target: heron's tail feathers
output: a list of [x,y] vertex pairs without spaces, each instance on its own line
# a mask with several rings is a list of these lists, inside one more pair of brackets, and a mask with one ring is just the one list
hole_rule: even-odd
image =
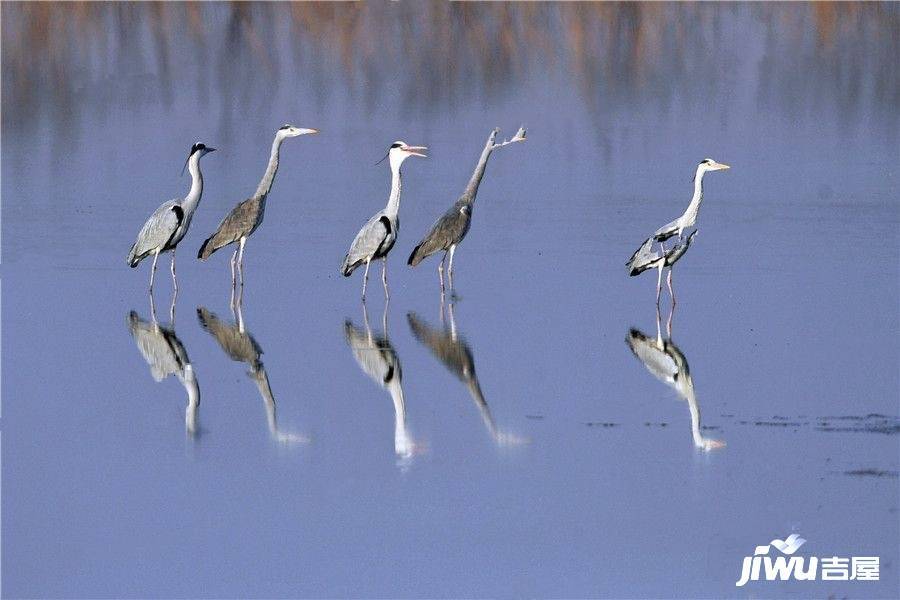
[[427,256],[421,251],[423,244],[419,243],[413,250],[408,259],[408,265],[413,267],[417,265]]
[[205,240],[201,246],[198,253],[198,259],[205,260],[209,258],[213,253],[235,240],[226,241],[218,239],[219,235],[218,232]]

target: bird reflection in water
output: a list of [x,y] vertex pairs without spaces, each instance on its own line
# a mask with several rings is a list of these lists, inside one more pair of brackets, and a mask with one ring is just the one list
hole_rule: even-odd
[[365,301],[362,305],[363,310],[364,328],[359,328],[349,319],[345,320],[344,329],[346,340],[360,369],[368,376],[390,394],[394,405],[395,421],[394,448],[401,467],[407,467],[411,462],[413,457],[425,450],[425,446],[413,440],[406,421],[406,410],[402,384],[402,371],[398,356],[388,337],[387,320],[388,305],[386,302],[382,318],[382,335],[375,334],[370,325]]
[[529,440],[498,429],[493,416],[483,394],[475,369],[473,353],[464,339],[457,332],[454,310],[454,303],[450,302],[447,307],[449,318],[449,325],[445,322],[443,302],[441,306],[441,320],[445,327],[439,329],[430,326],[414,313],[408,313],[407,317],[412,333],[420,343],[429,348],[433,355],[454,375],[465,384],[480,413],[485,426],[497,446],[511,446],[525,443]]
[[186,390],[188,402],[185,413],[185,422],[187,433],[193,438],[199,434],[199,415],[200,391],[195,372],[183,345],[175,333],[174,324],[174,297],[170,313],[170,325],[166,327],[160,325],[157,319],[154,301],[151,293],[150,298],[151,321],[141,319],[137,312],[132,310],[127,319],[129,330],[138,348],[149,367],[155,381],[159,382],[174,374]]
[[310,442],[309,438],[300,434],[285,431],[280,428],[277,421],[276,404],[265,367],[260,358],[263,351],[251,334],[245,329],[241,303],[232,306],[234,325],[222,320],[204,307],[198,307],[197,314],[201,327],[213,337],[222,349],[232,360],[245,363],[250,367],[247,374],[255,383],[265,406],[268,428],[272,439],[280,444],[286,445]]
[[703,437],[702,432],[699,406],[695,393],[694,385],[686,357],[671,339],[672,321],[675,308],[673,303],[666,325],[666,337],[662,337],[660,312],[658,308],[656,314],[657,336],[653,338],[632,327],[625,339],[634,355],[638,358],[652,375],[673,389],[682,399],[687,401],[691,419],[691,430],[694,446],[705,451],[721,448],[726,445],[724,441]]

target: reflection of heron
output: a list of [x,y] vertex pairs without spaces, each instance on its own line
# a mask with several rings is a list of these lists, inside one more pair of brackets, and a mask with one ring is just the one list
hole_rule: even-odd
[[457,333],[453,306],[451,302],[448,307],[450,324],[449,328],[439,329],[431,327],[413,313],[408,313],[407,318],[413,334],[417,340],[430,349],[433,355],[454,375],[465,384],[472,398],[479,410],[483,421],[496,444],[503,446],[521,443],[526,441],[512,434],[506,433],[498,430],[491,412],[482,392],[475,369],[473,354],[468,344]]
[[494,150],[509,144],[525,140],[525,130],[522,126],[511,140],[497,144],[493,143],[500,130],[495,128],[491,133],[477,163],[475,170],[465,190],[458,200],[437,220],[429,231],[412,252],[408,260],[409,266],[415,266],[428,257],[443,250],[444,254],[438,266],[441,290],[444,291],[443,267],[449,253],[448,275],[450,288],[453,289],[453,260],[456,248],[465,236],[470,228],[475,198],[489,158]]
[[162,204],[147,220],[140,231],[126,258],[126,263],[134,269],[143,259],[152,254],[153,260],[149,286],[152,294],[153,283],[159,254],[166,251],[172,251],[171,270],[175,289],[177,293],[177,282],[175,276],[175,251],[178,244],[184,237],[189,227],[194,213],[201,199],[203,188],[203,180],[199,165],[200,157],[216,150],[198,142],[193,145],[186,162],[192,179],[191,187],[186,197],[182,199],[173,199]]
[[270,191],[278,168],[280,148],[285,139],[306,134],[315,134],[318,130],[300,128],[287,124],[276,131],[267,168],[254,194],[248,199],[238,204],[220,223],[215,233],[204,242],[198,253],[198,258],[205,260],[216,251],[232,243],[239,242],[239,247],[235,249],[231,259],[232,289],[236,286],[235,266],[238,265],[241,278],[241,285],[243,285],[243,251],[247,239],[262,223],[265,211],[267,197]]
[[626,341],[633,353],[653,376],[670,387],[683,399],[687,401],[691,418],[691,429],[694,445],[704,450],[710,450],[726,446],[724,441],[706,438],[701,435],[700,411],[695,394],[694,385],[686,358],[671,339],[671,315],[667,327],[667,335],[664,339],[660,330],[660,314],[657,310],[657,335],[654,339],[635,329],[630,330]]
[[674,265],[687,251],[698,230],[694,230],[685,238],[681,238],[672,248],[666,249],[660,241],[660,252],[654,251],[652,246],[654,241],[652,237],[647,239],[641,247],[636,251],[627,264],[630,276],[635,276],[646,270],[654,268],[658,269],[657,296],[657,307],[660,300],[662,277],[663,269],[668,267],[667,285],[674,304],[675,298],[672,283],[672,273]]
[[128,324],[130,332],[144,359],[150,367],[152,377],[158,382],[174,374],[184,387],[188,397],[188,402],[185,414],[186,429],[191,436],[196,435],[198,431],[198,417],[200,398],[200,391],[196,376],[185,349],[172,327],[167,328],[160,325],[155,318],[155,309],[151,295],[151,305],[152,321],[142,320],[134,310],[129,313]]
[[395,413],[395,453],[404,461],[408,461],[421,448],[412,438],[406,423],[406,411],[402,385],[402,373],[399,359],[387,336],[387,305],[382,319],[383,335],[375,335],[370,326],[365,302],[363,303],[364,329],[357,328],[349,319],[345,321],[344,328],[346,339],[361,370],[374,381],[389,392],[393,401]]
[[389,158],[389,162],[392,174],[391,189],[389,199],[385,208],[377,213],[363,226],[354,239],[341,267],[341,273],[348,278],[356,268],[365,264],[365,270],[362,297],[365,301],[368,273],[371,260],[382,258],[382,279],[386,297],[388,293],[386,271],[386,257],[396,242],[399,226],[398,216],[401,191],[401,166],[404,160],[411,156],[427,157],[422,152],[428,148],[421,146],[410,146],[402,141],[396,141],[391,145],[385,158]]
[[263,350],[249,332],[245,329],[241,305],[236,305],[235,324],[226,323],[202,306],[197,309],[198,319],[202,328],[214,337],[222,349],[232,360],[248,364],[250,368],[248,375],[256,384],[265,405],[270,436],[276,441],[282,443],[309,442],[305,436],[282,431],[277,424],[276,403],[264,365],[260,359]]

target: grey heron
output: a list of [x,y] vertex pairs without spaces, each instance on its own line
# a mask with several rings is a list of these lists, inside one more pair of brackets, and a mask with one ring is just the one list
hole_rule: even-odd
[[488,160],[494,150],[512,143],[525,141],[527,132],[521,126],[512,139],[498,144],[494,141],[500,130],[496,128],[491,132],[483,149],[475,169],[462,195],[432,226],[430,230],[414,249],[408,259],[408,265],[414,267],[427,257],[442,251],[444,254],[438,266],[441,290],[445,290],[443,272],[444,264],[449,255],[448,275],[450,288],[453,289],[453,258],[457,247],[469,231],[476,197],[480,183],[484,175]]
[[681,237],[684,230],[695,225],[703,197],[702,183],[704,174],[711,171],[725,170],[730,169],[729,165],[720,163],[710,158],[706,158],[698,164],[694,178],[694,191],[692,199],[684,213],[679,217],[656,230],[652,237],[656,241],[664,241],[676,235]]
[[382,259],[382,280],[386,297],[390,296],[387,285],[386,266],[387,255],[396,242],[399,226],[398,216],[401,192],[401,164],[411,156],[426,157],[424,152],[428,147],[420,146],[411,146],[402,141],[396,141],[389,148],[387,155],[392,175],[390,195],[386,207],[371,217],[355,237],[341,267],[341,273],[348,278],[355,269],[364,264],[365,268],[362,297],[365,300],[369,267],[372,260]]
[[319,133],[316,129],[300,128],[286,123],[276,131],[272,145],[269,160],[264,174],[253,195],[240,203],[220,222],[215,233],[204,241],[198,252],[198,259],[206,260],[216,251],[233,243],[239,244],[231,257],[232,291],[236,284],[236,265],[240,272],[241,283],[243,287],[243,251],[248,237],[253,234],[263,221],[267,198],[271,190],[279,164],[280,147],[285,139],[302,135]]
[[430,350],[435,357],[458,379],[464,383],[481,416],[483,423],[497,446],[509,446],[524,443],[525,440],[513,434],[501,431],[497,427],[491,411],[484,396],[475,370],[474,357],[470,347],[465,340],[457,333],[453,303],[448,304],[450,326],[440,329],[429,325],[412,312],[407,314],[409,325],[415,338]]
[[155,318],[155,309],[151,295],[151,314],[154,315],[151,321],[142,320],[136,311],[130,311],[127,321],[130,333],[144,359],[150,368],[153,378],[157,383],[174,374],[184,388],[188,398],[185,414],[186,429],[189,435],[194,436],[198,433],[198,418],[200,399],[200,391],[195,372],[182,343],[175,333],[174,327],[162,327]]
[[126,262],[131,268],[135,268],[146,257],[153,255],[153,260],[149,287],[152,293],[154,279],[158,258],[161,252],[172,251],[171,270],[175,292],[177,293],[177,283],[175,273],[175,251],[178,244],[185,236],[202,195],[203,187],[203,179],[199,164],[200,158],[216,150],[198,142],[192,146],[186,162],[192,181],[190,189],[186,197],[182,199],[175,199],[165,202],[150,216],[141,229],[126,258]]
[[673,247],[666,249],[663,244],[659,242],[659,251],[653,250],[654,238],[648,238],[632,256],[626,264],[630,276],[635,276],[649,269],[656,268],[658,272],[657,293],[657,306],[659,305],[661,290],[663,268],[668,267],[667,285],[674,304],[675,300],[672,284],[672,271],[675,263],[684,256],[698,230],[694,229],[686,238],[681,238]]
[[406,408],[402,384],[402,372],[399,358],[387,335],[387,304],[382,319],[382,335],[374,334],[369,322],[368,315],[365,303],[363,303],[364,328],[359,328],[349,319],[345,320],[344,327],[345,338],[360,369],[373,381],[386,390],[391,396],[394,407],[394,450],[402,466],[406,466],[415,454],[421,450],[422,446],[413,440],[406,422]]
[[705,451],[721,448],[727,445],[724,441],[704,437],[702,433],[700,413],[700,409],[686,357],[674,343],[671,338],[671,317],[669,321],[667,335],[664,339],[660,331],[660,315],[657,309],[657,336],[653,339],[635,328],[631,328],[626,338],[626,342],[634,355],[656,379],[664,383],[676,392],[678,396],[688,403],[691,421],[691,433],[694,446]]
[[310,440],[302,435],[284,431],[277,424],[276,403],[265,367],[261,359],[263,351],[251,334],[245,328],[241,304],[233,307],[235,322],[231,324],[224,321],[204,307],[197,307],[197,317],[202,329],[211,335],[229,358],[234,361],[246,363],[250,369],[247,374],[255,383],[265,406],[268,427],[272,440],[282,444],[305,443]]

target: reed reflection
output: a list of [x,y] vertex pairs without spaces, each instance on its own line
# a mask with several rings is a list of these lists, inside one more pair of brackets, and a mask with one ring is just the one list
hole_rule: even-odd
[[309,438],[301,434],[285,431],[278,425],[276,400],[271,388],[267,372],[261,358],[263,350],[253,337],[246,329],[242,312],[242,304],[232,306],[234,324],[224,321],[204,307],[198,307],[197,314],[201,327],[215,339],[226,355],[234,361],[246,363],[250,370],[246,373],[255,383],[264,404],[269,433],[273,441],[285,445],[310,442]]
[[362,303],[364,327],[360,328],[354,325],[351,319],[347,319],[344,324],[344,331],[347,342],[359,367],[366,375],[389,393],[393,401],[395,417],[394,449],[402,467],[408,466],[414,456],[424,450],[424,445],[413,440],[407,424],[405,401],[402,386],[402,371],[399,358],[388,337],[387,318],[388,305],[386,302],[382,318],[382,335],[375,334],[370,325],[366,303]]
[[199,415],[200,391],[195,372],[183,344],[177,336],[174,327],[174,300],[170,315],[170,325],[166,328],[157,321],[154,299],[150,294],[151,321],[143,320],[134,309],[128,314],[127,321],[130,332],[140,352],[150,368],[151,375],[157,383],[174,374],[184,388],[187,395],[187,404],[185,412],[186,431],[192,437],[199,436]]
[[491,411],[482,391],[475,369],[473,352],[463,337],[458,334],[455,318],[454,303],[450,302],[447,308],[450,323],[447,323],[444,316],[445,312],[443,302],[441,306],[441,316],[442,328],[431,327],[414,313],[408,313],[407,318],[414,337],[431,351],[434,356],[455,376],[464,383],[472,399],[479,411],[484,425],[497,446],[509,446],[527,443],[528,440],[511,433],[498,429]]
[[705,451],[726,447],[725,441],[704,437],[702,432],[700,409],[696,396],[694,385],[686,357],[672,340],[672,323],[675,307],[673,302],[666,325],[666,336],[663,337],[661,329],[661,316],[658,306],[656,313],[656,337],[651,337],[635,328],[631,328],[626,338],[626,342],[636,358],[642,363],[653,376],[673,389],[681,399],[687,401],[691,420],[691,434],[694,446]]

